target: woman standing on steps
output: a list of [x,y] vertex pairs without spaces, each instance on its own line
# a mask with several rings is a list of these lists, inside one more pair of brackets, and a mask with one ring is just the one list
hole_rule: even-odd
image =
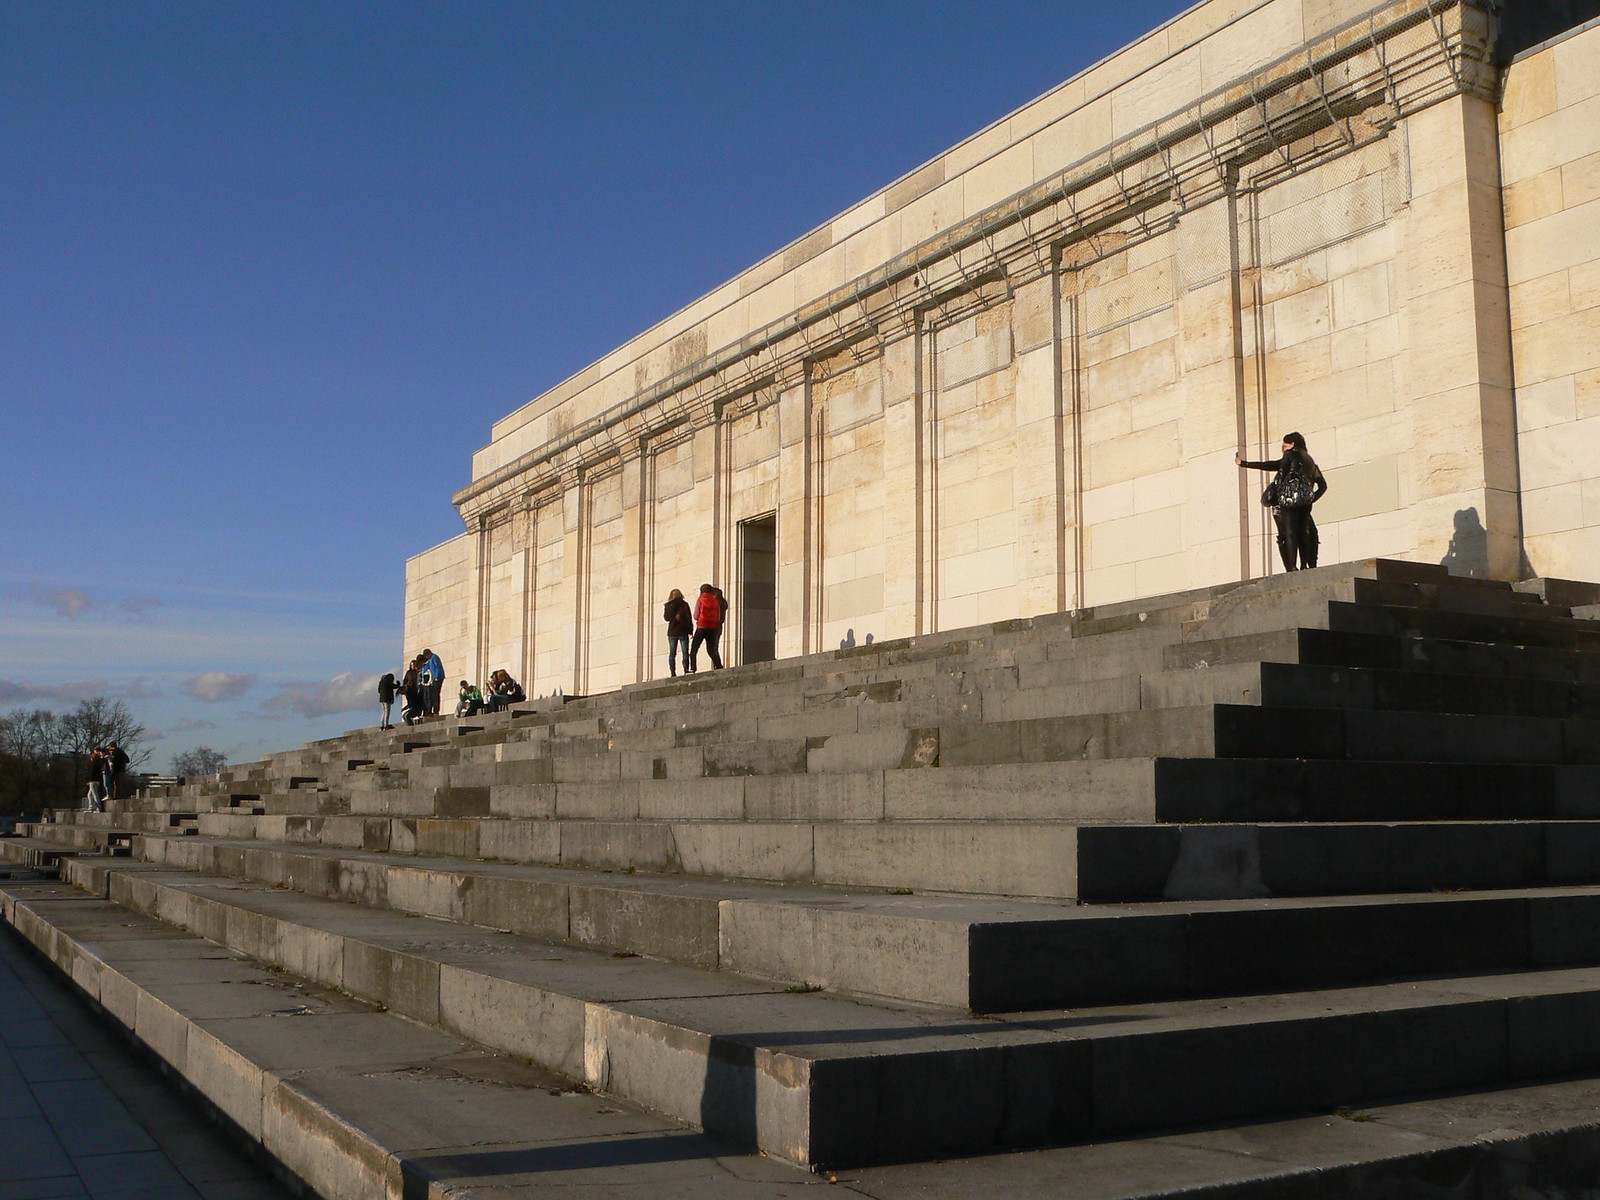
[[1307,450],[1304,436],[1298,432],[1291,432],[1282,438],[1283,457],[1274,461],[1246,461],[1238,451],[1235,456],[1236,464],[1242,468],[1276,471],[1276,475],[1263,494],[1262,503],[1272,508],[1280,554],[1286,570],[1310,569],[1317,566],[1319,536],[1312,515],[1312,506],[1327,490],[1326,480]]
[[681,651],[685,671],[689,671],[689,644],[693,629],[693,618],[691,610],[680,589],[673,588],[663,608],[663,618],[665,622],[669,651],[669,673],[673,676],[678,675],[677,662]]

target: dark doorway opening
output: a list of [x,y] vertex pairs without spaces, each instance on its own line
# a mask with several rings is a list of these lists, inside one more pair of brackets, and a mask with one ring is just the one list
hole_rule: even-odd
[[775,656],[776,602],[776,514],[767,515],[740,522],[740,600],[738,617],[740,634],[740,662],[745,664],[773,660]]

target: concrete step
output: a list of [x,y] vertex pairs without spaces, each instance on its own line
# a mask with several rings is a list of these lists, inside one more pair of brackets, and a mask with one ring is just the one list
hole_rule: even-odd
[[1600,583],[1549,578],[1534,578],[1511,584],[1513,589],[1545,603],[1571,608],[1600,604]]
[[[1021,825],[1023,839],[1031,827],[1062,861],[1040,870],[1036,882],[1054,888],[1071,878],[1070,898],[1094,901],[1249,898],[1600,883],[1596,836],[1594,790],[1600,779],[1591,770],[1565,782],[1571,795],[1538,796],[1534,784],[1550,782],[1547,770],[1453,768],[1480,793],[1457,795],[1458,809],[1492,809],[1499,800],[1514,814],[1537,808],[1568,813],[1563,819],[1395,820],[1396,801],[1381,786],[1368,799],[1378,816],[1338,823],[1281,820],[1290,805],[1306,806],[1297,763],[1278,782],[1285,794],[1270,823],[1123,824]],[[725,824],[596,823],[506,819],[354,818],[209,820],[185,854],[198,854],[211,839],[404,855],[443,855],[584,870],[684,873],[688,866],[717,866],[717,877],[952,892],[962,880],[982,883],[979,894],[1024,894],[1031,859],[987,865],[997,873],[977,880],[971,851],[997,835],[963,839],[962,826],[878,830],[858,825],[843,826],[840,839],[791,821],[731,829]],[[71,849],[96,853],[119,834],[113,819],[93,826],[35,826],[40,837]],[[1354,789],[1375,783],[1355,766],[1333,775],[1320,806],[1350,812],[1362,799]],[[947,848],[921,869],[902,862],[877,864],[835,849],[853,840],[905,854]],[[1521,793],[1501,794],[1518,783],[1517,773],[1536,776]],[[157,835],[145,834],[140,845],[156,845]]]
[[[574,1090],[560,1078],[252,962],[206,941],[104,909],[57,916],[94,953],[76,961],[100,966],[77,976],[101,1011],[158,1049],[172,1068],[296,1171],[299,1185],[329,1196],[455,1195],[486,1188],[510,1200],[551,1194],[689,1196],[710,1200],[779,1200],[808,1185],[831,1186],[828,1176],[809,1178],[766,1156],[746,1153],[610,1098]],[[859,1169],[833,1177],[859,1194],[879,1198],[1072,1195],[1078,1200],[1145,1200],[1184,1193],[1216,1200],[1279,1200],[1286,1195],[1415,1196],[1434,1193],[1443,1177],[1463,1196],[1555,1195],[1554,1185],[1594,1177],[1589,1165],[1600,1160],[1600,1131],[1592,1120],[1600,1081],[1576,1080],[1430,1098],[1292,1119],[942,1162]],[[221,1016],[185,1012],[167,1000],[200,990],[180,973],[192,967]],[[25,900],[34,909],[52,907],[51,890],[35,886]],[[161,968],[150,962],[150,932],[160,932]]]
[[1260,661],[1445,674],[1470,677],[1489,682],[1500,680],[1547,680],[1586,684],[1600,683],[1600,656],[1591,651],[1487,643],[1396,634],[1354,633],[1314,629],[1285,629],[1211,641],[1174,644],[1163,651],[1163,665],[1171,670],[1253,663]]
[[[749,776],[459,789],[450,805],[437,805],[432,790],[401,791],[354,801],[352,818],[455,819],[497,816],[537,821],[673,824],[883,822],[1016,820],[1088,823],[1121,822],[1565,819],[1595,817],[1600,769],[1584,764],[1434,762],[1275,758],[1163,758],[1145,757],[985,763],[832,775]],[[233,835],[248,829],[271,830],[270,823],[237,823],[232,814],[204,814],[200,825],[208,832]],[[278,815],[317,832],[316,813]],[[972,744],[969,753],[984,753],[982,744]]]
[[1330,601],[1326,622],[1319,625],[1335,631],[1429,637],[1494,644],[1502,643],[1589,652],[1600,650],[1600,629],[1580,620],[1559,619],[1534,608],[1527,613],[1509,617]]
[[1203,703],[1252,704],[1267,708],[1352,709],[1383,712],[1600,719],[1600,682],[1581,683],[1540,678],[1515,678],[1304,663],[1246,662],[1164,673],[1141,680],[1147,708],[1188,706]]
[[[292,973],[384,1004],[394,1011],[580,1078],[585,1083],[808,1166],[893,1161],[1122,1136],[1192,1124],[1317,1111],[1421,1091],[1482,1087],[1600,1067],[1600,970],[1589,968],[1452,978],[1271,996],[1043,1011],[1003,1019],[863,1004],[817,993],[775,991],[728,975],[574,950],[544,951],[509,935],[422,939],[413,920],[264,888],[190,881],[167,883],[156,904],[171,903],[190,927]],[[113,915],[92,900],[46,914],[10,893],[5,901],[14,926],[81,976],[105,975],[91,942],[62,924]],[[195,999],[168,994],[164,1006],[185,1022]],[[142,883],[154,895],[154,880],[128,880],[130,899]]]
[[[633,953],[843,993],[987,1012],[1361,983],[1377,978],[1446,973],[1452,969],[1501,970],[1600,962],[1600,891],[1568,887],[1548,891],[1232,901],[1179,904],[1064,905],[766,886],[483,864],[426,856],[398,864],[390,856],[246,843],[198,844],[180,839],[145,839],[140,847],[145,863],[88,859],[69,867],[70,879],[103,895],[112,876],[178,870],[293,889],[311,895],[594,948]],[[1255,947],[1248,957],[1225,952],[1239,943]]]
[[[662,1162],[737,1151],[725,1142],[711,1145],[673,1121],[589,1092],[560,1076],[228,951],[210,942],[61,886],[6,884],[2,909],[110,1021],[126,1030],[279,1164],[298,1194],[350,1198],[458,1195],[474,1181],[497,1184],[524,1173],[557,1171],[571,1181],[593,1176],[570,1157],[576,1147],[607,1144],[625,1161],[641,1152]],[[772,1187],[804,1185],[806,1176],[751,1155],[742,1172]],[[200,1181],[198,1193],[179,1183],[184,1195],[229,1195],[227,1183]]]
[[[324,1196],[456,1195],[486,1188],[510,1200],[551,1194],[683,1196],[721,1200],[779,1200],[808,1185],[832,1185],[826,1176],[810,1178],[766,1156],[748,1153],[617,1101],[572,1089],[559,1078],[278,971],[269,971],[214,945],[58,888],[35,886],[16,894],[30,914],[46,910],[71,943],[59,957],[80,967],[76,980],[107,1016],[138,1035],[230,1119]],[[1146,1200],[1185,1193],[1220,1200],[1281,1200],[1286,1195],[1417,1196],[1436,1192],[1442,1177],[1462,1196],[1555,1195],[1555,1183],[1594,1177],[1588,1165],[1600,1161],[1600,1135],[1593,1118],[1600,1081],[1578,1078],[1556,1083],[1435,1097],[1267,1123],[1242,1124],[1029,1152],[856,1170],[835,1178],[853,1191],[877,1198],[1073,1195],[1077,1200]],[[204,992],[213,1012],[185,1012],[183,1003]]]
[[[1600,763],[1600,722],[1595,722],[1597,688],[1576,684],[1561,688],[1511,684],[1488,691],[1465,680],[1391,672],[1237,664],[1189,672],[1160,699],[1181,703],[1205,692],[1255,700],[1250,704],[1176,704],[1171,707],[729,743],[660,751],[586,752],[556,758],[511,756],[468,759],[453,749],[418,767],[367,772],[362,787],[348,786],[345,794],[321,792],[263,797],[259,806],[270,814],[339,814],[471,816],[495,813],[616,817],[659,815],[690,819],[742,815],[747,792],[822,793],[847,784],[800,782],[816,774],[866,779],[877,793],[876,775],[891,780],[906,769],[992,767],[1053,762],[1134,760],[1158,757],[1290,758],[1582,765]],[[1055,814],[1084,819],[1115,814],[1077,811]],[[836,807],[791,815],[844,815]],[[914,786],[939,790],[938,782],[919,777]],[[1407,709],[1412,704],[1432,704],[1436,712]],[[1318,699],[1345,707],[1314,707]]]
[[[1280,709],[1220,704],[1213,708],[1215,723],[1211,753],[1217,757],[1336,759],[1405,762],[1472,762],[1506,764],[1600,764],[1600,722],[1579,716],[1567,717],[1298,707]],[[1147,733],[1143,728],[1123,739],[1121,745],[1151,745],[1134,739],[1170,737],[1180,745],[1190,745],[1166,724]]]

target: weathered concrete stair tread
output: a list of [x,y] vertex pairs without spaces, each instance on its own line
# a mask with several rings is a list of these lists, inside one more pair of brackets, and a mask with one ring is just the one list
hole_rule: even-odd
[[[562,878],[553,871],[464,869],[445,860],[391,868],[367,859],[334,859],[332,871],[308,869],[315,855],[287,855],[268,861],[253,860],[269,877],[243,877],[246,884],[275,893],[287,882],[312,900],[381,901],[395,912],[563,943],[634,953],[837,992],[983,1011],[1343,985],[1373,978],[1600,963],[1600,890],[1579,888],[1435,895],[1072,906],[684,883],[663,879]],[[233,887],[208,872],[175,871],[156,863],[68,865],[66,879],[128,903],[141,889]],[[145,896],[136,906],[182,921],[186,919]],[[1229,952],[1242,943],[1255,948],[1249,956]]]
[[[1076,898],[1098,902],[1384,893],[1438,889],[1486,889],[1600,883],[1600,822],[1578,821],[1522,821],[1388,822],[1085,826],[1072,830],[1072,842],[1061,851],[1076,871]],[[577,860],[559,869],[465,862],[459,858],[462,842],[476,849],[474,836],[461,834],[462,822],[413,823],[413,850],[425,856],[445,854],[434,866],[408,856],[362,850],[361,826],[341,842],[325,826],[313,840],[140,837],[140,855],[178,868],[262,877],[302,887],[346,869],[372,869],[366,863],[402,871],[408,864],[489,875],[525,871],[559,889],[593,878],[604,894],[649,889],[652,877],[681,881],[688,887],[703,886],[695,877],[632,875],[614,868],[591,873]],[[45,825],[55,852],[100,851],[111,830]],[[929,890],[948,890],[956,880],[935,870]],[[790,880],[779,894],[805,894],[805,888]],[[963,838],[958,850],[970,858],[973,841]],[[732,886],[736,894],[753,894],[747,883]],[[0,855],[19,843],[0,840]],[[560,832],[544,821],[535,830]],[[546,936],[570,936],[559,929]],[[667,953],[657,944],[648,952]]]
[[1559,718],[1575,716],[1591,720],[1600,718],[1600,682],[1496,676],[1488,688],[1484,676],[1449,672],[1262,661],[1165,672],[1151,683],[1163,687],[1163,699],[1172,694],[1180,680],[1190,695],[1207,695],[1217,702],[1250,703],[1269,708],[1348,709],[1408,713],[1496,715]]
[[[605,1097],[574,1094],[539,1072],[276,972],[262,971],[204,941],[101,905],[97,910],[54,917],[76,944],[54,944],[57,962],[78,964],[77,980],[223,1110],[326,1196],[420,1196],[428,1187],[489,1188],[508,1199],[548,1195],[552,1186],[574,1195],[670,1194],[724,1200],[770,1200],[794,1196],[807,1179],[768,1157],[745,1154]],[[842,1179],[852,1192],[880,1200],[923,1200],[927,1195],[1043,1197],[1069,1193],[1079,1200],[1124,1200],[1203,1189],[1209,1200],[1267,1200],[1312,1183],[1345,1195],[1424,1195],[1444,1174],[1455,1181],[1481,1177],[1502,1187],[1537,1183],[1545,1165],[1586,1159],[1596,1153],[1600,1080],[1579,1080],[1368,1107],[1345,1118],[1329,1115],[938,1163],[858,1169]],[[162,1000],[176,987],[192,999],[197,989],[176,976],[186,962],[210,971],[209,994],[235,1002],[228,1016],[189,1015]],[[33,887],[13,894],[40,908],[84,907],[96,902],[50,900],[62,890]]]
[[[1081,826],[1063,822],[991,822],[981,837],[963,824],[935,822],[836,824],[831,826],[609,823],[533,823],[533,832],[574,840],[576,846],[499,857],[504,861],[576,871],[611,872],[614,881],[634,871],[670,876],[873,890],[897,889],[971,896],[1011,896],[1034,900],[1121,900],[1250,896],[1591,882],[1594,825],[1584,821],[1563,834],[1551,822],[1520,822],[1501,848],[1492,821],[1478,821],[1445,836],[1409,822],[1365,822],[1342,825]],[[187,867],[224,862],[243,852],[211,848],[239,837],[122,835],[113,830],[55,825],[46,838],[61,846],[94,854],[119,837],[138,837],[138,855]],[[361,851],[359,831],[352,838],[242,838],[275,853],[311,851],[322,845],[336,853]],[[443,854],[471,864],[478,856],[459,853],[460,829],[447,827],[412,842],[416,854]],[[929,853],[933,861],[874,865],[878,853]],[[408,853],[384,856],[397,869],[415,861]],[[1416,854],[1438,848],[1436,863],[1410,861]],[[484,833],[505,834],[505,822],[484,822]],[[1000,856],[1025,854],[1010,861],[1010,888]],[[1346,870],[1339,856],[1361,854]],[[1297,864],[1293,854],[1314,856]]]
[[1594,651],[1600,648],[1600,628],[1589,628],[1585,623],[1537,612],[1507,616],[1363,604],[1349,601],[1332,600],[1327,603],[1327,616],[1321,626],[1330,630],[1432,636],[1460,640]]
[[[98,1003],[304,1183],[328,1198],[410,1197],[513,1159],[529,1164],[561,1158],[572,1144],[605,1139],[637,1140],[657,1152],[676,1142],[685,1156],[730,1152],[659,1116],[574,1090],[561,1077],[295,977],[266,969],[213,943],[60,886],[3,884],[0,897],[6,916]],[[793,1169],[752,1160],[749,1176],[794,1185]]]
[[[476,812],[435,813],[439,818],[479,816],[569,821],[694,821],[791,822],[866,821],[1217,821],[1547,818],[1600,815],[1593,790],[1600,777],[1596,764],[1327,760],[1307,755],[1272,758],[1087,758],[941,765],[938,770],[889,770],[785,777],[733,776],[696,780],[558,784],[524,791],[511,803],[490,794]],[[217,832],[275,827],[238,814],[217,814],[202,825]],[[358,821],[386,814],[357,808],[346,819]],[[320,828],[333,831],[340,817],[328,817]],[[974,756],[986,751],[976,742],[968,748]]]
[[[519,938],[480,932],[465,940],[419,939],[406,918],[260,889],[199,884],[186,887],[196,928],[267,956],[285,968],[359,995],[387,986],[390,1007],[564,1072],[688,1122],[747,1139],[789,1160],[825,1164],[892,1160],[1119,1135],[1265,1111],[1313,1111],[1402,1092],[1487,1085],[1600,1063],[1600,971],[1593,968],[1362,987],[1289,995],[1035,1012],[998,1021],[937,1010],[896,1010],[812,994],[773,992],[750,982],[645,960],[620,960],[565,948],[542,957]],[[961,1112],[930,1113],[925,1091],[965,1088]],[[1160,1088],[1176,1054],[1187,1064],[1185,1090]],[[15,921],[25,934],[62,952],[61,936],[40,933],[32,916]],[[230,917],[251,911],[270,924]]]

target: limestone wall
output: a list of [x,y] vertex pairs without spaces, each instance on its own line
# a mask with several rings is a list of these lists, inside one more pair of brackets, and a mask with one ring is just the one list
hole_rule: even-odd
[[397,676],[411,657],[425,647],[433,649],[455,679],[462,673],[470,674],[475,666],[476,596],[476,554],[473,537],[461,535],[412,558],[407,563],[403,645]]
[[1592,578],[1600,561],[1600,28],[1592,25],[1515,61],[1507,73],[1501,124],[1506,245],[1517,396],[1517,428],[1527,562],[1531,573],[1573,578]]
[[[1189,588],[1267,572],[1276,563],[1257,475],[1233,468],[1234,448],[1264,459],[1290,428],[1304,432],[1332,487],[1318,510],[1325,562],[1378,555],[1448,562],[1461,573],[1519,575],[1521,539],[1492,18],[1473,0],[1211,0],[907,176],[499,422],[457,501],[470,531],[450,563],[408,576],[408,641],[459,639],[481,670],[519,666],[534,690],[594,691],[665,673],[660,606],[670,588],[720,582],[735,601],[727,657],[738,663],[750,625],[739,599],[771,603],[779,656]],[[775,596],[745,588],[774,567],[748,550],[776,529]]]

